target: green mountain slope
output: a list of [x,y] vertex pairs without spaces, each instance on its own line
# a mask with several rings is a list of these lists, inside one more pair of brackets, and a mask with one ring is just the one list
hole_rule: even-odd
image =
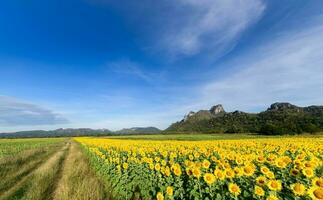
[[131,128],[127,128],[116,131],[113,133],[120,134],[150,134],[157,133],[161,132],[161,130],[155,127],[135,127]]
[[231,112],[225,112],[221,104],[213,107],[209,110],[205,110],[197,112],[191,112],[183,118],[184,119],[171,125],[170,127],[166,129],[166,132],[201,132],[224,133],[234,133],[251,132],[271,135],[278,134],[297,134],[305,132],[310,132],[310,133],[323,131],[323,106],[298,107],[289,103],[274,103],[265,111],[258,113],[247,113],[239,111]]

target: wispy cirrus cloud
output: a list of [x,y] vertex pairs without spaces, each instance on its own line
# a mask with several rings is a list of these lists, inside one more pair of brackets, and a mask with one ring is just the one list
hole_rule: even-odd
[[112,71],[119,74],[129,75],[132,76],[137,77],[145,81],[150,82],[152,81],[151,75],[146,72],[143,71],[138,64],[129,60],[117,60],[119,61],[110,62],[105,65]]
[[89,2],[112,6],[118,9],[135,29],[141,41],[146,41],[141,46],[151,52],[162,52],[172,58],[185,57],[189,57],[200,54],[212,55],[212,57],[218,57],[230,51],[244,32],[259,20],[265,11],[266,5],[262,0],[244,0],[240,1],[232,0],[171,0],[158,1],[144,0],[139,3],[131,0],[120,1],[106,0],[88,0]]
[[6,96],[0,96],[0,125],[5,127],[20,126],[48,125],[64,124],[68,123],[68,120],[61,116],[48,109],[39,106],[34,104],[25,102],[18,99]]
[[277,38],[273,38],[265,44],[258,47],[246,54],[229,63],[229,65],[237,65],[238,69],[234,69],[234,73],[219,80],[211,81],[202,87],[202,98],[198,101],[209,105],[216,102],[225,104],[230,109],[242,109],[251,111],[256,110],[263,109],[263,106],[267,106],[271,103],[278,101],[288,101],[300,105],[323,104],[323,96],[321,91],[323,91],[323,60],[322,62],[323,53],[323,24],[318,24],[314,24],[306,29],[302,30],[296,30],[283,33]]
[[256,22],[262,15],[265,9],[265,4],[260,0],[246,0],[242,1],[228,0],[178,0],[173,2],[174,6],[178,9],[177,13],[173,17],[169,19],[170,23],[165,23],[165,28],[162,29],[161,38],[159,45],[172,55],[184,55],[189,56],[201,53],[209,53],[213,55],[222,54],[231,49],[244,31]]
[[109,69],[107,70],[111,71],[116,74],[139,79],[144,81],[150,84],[154,84],[158,81],[163,81],[164,71],[153,72],[146,70],[144,65],[127,59],[123,59],[121,60],[120,60],[109,62],[104,65]]

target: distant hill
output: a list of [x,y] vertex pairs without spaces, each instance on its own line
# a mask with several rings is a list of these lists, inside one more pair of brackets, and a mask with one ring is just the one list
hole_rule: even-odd
[[300,107],[287,103],[274,103],[265,111],[258,113],[248,113],[240,111],[226,112],[221,104],[214,106],[209,110],[203,110],[196,112],[190,112],[180,121],[173,124],[164,131],[166,132],[188,132],[233,133],[239,133],[248,132],[265,134],[269,135],[286,134],[297,134],[305,132],[311,133],[323,131],[323,106],[316,106]]
[[22,138],[43,137],[67,137],[88,136],[105,136],[123,134],[154,134],[159,133],[162,131],[157,128],[153,127],[134,127],[132,128],[124,129],[117,131],[114,132],[107,129],[98,129],[82,128],[74,129],[72,128],[51,130],[47,131],[43,130],[22,131],[11,133],[0,133],[0,138]]
[[18,138],[22,137],[26,138],[39,137],[65,137],[86,136],[99,136],[110,135],[114,134],[110,130],[106,129],[95,129],[83,128],[75,129],[69,128],[67,129],[59,129],[47,131],[42,130],[22,131],[17,132],[13,133],[0,133],[0,138]]
[[160,133],[161,131],[161,130],[155,127],[135,127],[131,128],[127,128],[119,130],[114,132],[116,134],[149,134]]

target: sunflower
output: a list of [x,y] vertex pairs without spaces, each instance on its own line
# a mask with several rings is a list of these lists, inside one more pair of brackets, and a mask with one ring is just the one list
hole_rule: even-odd
[[311,168],[306,168],[302,170],[302,173],[308,178],[312,178],[314,175],[314,170]]
[[150,163],[149,166],[150,169],[153,170],[155,166],[154,165],[153,163]]
[[240,158],[236,158],[236,160],[235,160],[237,165],[239,165],[243,164],[243,160]]
[[192,175],[197,178],[199,178],[201,176],[201,172],[199,168],[196,167],[192,169]]
[[165,174],[165,167],[163,165],[160,170],[162,174]]
[[276,167],[281,168],[279,169],[283,169],[286,168],[287,164],[284,162],[283,158],[279,158],[275,160],[275,163]]
[[194,165],[195,167],[200,168],[202,167],[202,163],[200,162],[195,162]]
[[161,167],[159,163],[155,164],[154,168],[155,168],[156,171],[160,171]]
[[214,162],[218,161],[216,160],[218,159],[214,156],[211,156],[211,160]]
[[243,172],[241,168],[237,167],[236,167],[233,169],[236,176],[239,177],[243,175]]
[[299,183],[294,183],[296,184],[292,184],[290,187],[294,194],[298,196],[301,196],[305,194],[306,190],[306,188],[303,184]]
[[296,176],[299,175],[300,171],[299,173],[299,170],[295,169],[291,169],[290,171],[290,175]]
[[243,170],[244,175],[248,176],[252,176],[253,175],[255,170],[254,169],[252,166],[248,165],[244,167]]
[[188,176],[191,176],[192,175],[192,171],[191,168],[187,167],[186,166],[185,171]]
[[200,155],[198,152],[194,152],[194,158],[197,159],[201,156]]
[[223,180],[225,179],[225,175],[224,172],[218,169],[217,168],[214,172],[214,174],[218,179]]
[[182,173],[181,168],[179,166],[175,166],[177,167],[174,167],[173,171],[176,176],[180,176]]
[[214,175],[210,173],[206,173],[203,178],[204,178],[204,181],[209,185],[210,185],[215,182],[215,176]]
[[270,180],[267,184],[268,188],[273,191],[280,191],[282,189],[282,185],[281,181],[277,180]]
[[273,193],[269,195],[266,199],[267,200],[278,200],[278,196],[277,198],[276,194]]
[[313,168],[315,166],[313,162],[309,161],[305,162],[303,164],[304,169],[305,168]]
[[173,187],[169,186],[166,188],[166,192],[169,197],[172,197],[173,195]]
[[264,156],[259,156],[258,155],[257,160],[259,163],[264,163],[265,161],[265,160]]
[[264,174],[268,174],[266,173],[270,172],[269,168],[265,166],[262,166],[260,169],[260,171]]
[[266,174],[266,178],[267,177],[270,179],[274,179],[275,178],[275,174],[271,171],[270,171]]
[[124,169],[128,169],[128,165],[129,167],[128,163],[123,163],[122,166]]
[[265,192],[264,191],[261,187],[257,186],[255,186],[254,191],[254,193],[258,196],[264,196]]
[[188,166],[190,161],[189,160],[185,160],[184,163],[185,166]]
[[160,157],[155,157],[155,161],[158,162],[160,161]]
[[168,178],[169,177],[171,173],[169,167],[166,167],[165,170],[165,174]]
[[292,162],[292,159],[291,158],[287,156],[283,156],[282,159],[286,164],[288,164]]
[[162,166],[166,166],[167,164],[168,163],[164,160],[161,161]]
[[231,169],[227,169],[226,171],[225,169],[225,174],[227,178],[233,178],[235,176],[235,172]]
[[317,177],[312,180],[312,184],[313,186],[317,186],[323,188],[323,178],[319,178]]
[[190,168],[194,167],[194,162],[190,161],[187,162],[187,167]]
[[224,163],[224,169],[231,169],[231,167],[229,163]]
[[256,178],[256,181],[257,185],[264,186],[266,184],[267,178],[264,176],[260,176]]
[[162,193],[160,192],[158,192],[157,195],[157,200],[164,200],[164,197]]
[[208,169],[210,165],[210,162],[209,161],[205,159],[206,160],[203,160],[202,164],[203,168]]
[[318,187],[314,186],[310,188],[308,192],[308,195],[312,198],[310,199],[317,200],[322,200],[323,198],[323,188]]
[[237,184],[233,183],[230,183],[228,186],[228,188],[230,192],[231,193],[236,196],[237,196],[241,193],[241,189],[240,188]]

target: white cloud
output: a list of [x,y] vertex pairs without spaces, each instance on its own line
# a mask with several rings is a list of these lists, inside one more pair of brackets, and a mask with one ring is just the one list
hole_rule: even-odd
[[64,124],[68,122],[66,119],[48,109],[43,108],[39,106],[19,100],[18,99],[6,96],[0,96],[0,125],[3,127],[29,126],[46,125]]
[[200,101],[206,104],[211,104],[215,102],[222,103],[230,109],[256,110],[277,101],[288,101],[300,105],[323,104],[323,47],[323,25],[316,25],[308,29],[299,32],[295,31],[286,33],[282,35],[278,39],[274,39],[266,44],[255,49],[231,63],[239,66],[237,71],[231,75],[223,78],[222,80],[212,81],[205,86],[202,91],[203,98]]
[[218,57],[233,49],[237,41],[243,33],[261,18],[265,10],[266,6],[263,0],[164,0],[160,1],[142,0],[139,2],[128,0],[123,1],[105,0],[87,0],[91,3],[117,8],[117,9],[132,27],[135,27],[135,31],[138,36],[143,48],[150,52],[158,52],[158,57],[162,51],[171,58],[177,58],[181,56],[187,57],[199,54],[210,56],[214,58]]
[[176,14],[170,19],[171,23],[162,25],[166,27],[161,28],[162,34],[160,42],[161,47],[166,48],[167,51],[173,55],[192,55],[200,53],[209,53],[213,56],[223,53],[233,47],[236,41],[246,29],[260,19],[265,9],[265,4],[260,0],[245,0],[241,1],[231,0],[178,0],[173,2],[174,6],[179,7]]
[[106,66],[109,70],[116,74],[121,75],[126,75],[124,76],[140,79],[150,84],[155,84],[157,80],[161,81],[163,79],[164,73],[163,71],[153,72],[149,72],[146,70],[141,69],[144,67],[144,66],[136,62],[130,60],[124,59],[123,60],[119,60],[107,63]]
[[150,82],[152,81],[151,75],[141,70],[138,64],[130,61],[128,60],[118,60],[120,61],[111,62],[107,63],[107,67],[111,70],[116,73],[129,75],[137,77],[145,81]]

